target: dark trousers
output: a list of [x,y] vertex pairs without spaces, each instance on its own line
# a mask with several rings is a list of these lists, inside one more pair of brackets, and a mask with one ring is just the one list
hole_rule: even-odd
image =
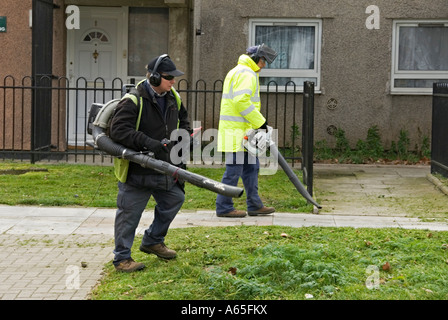
[[117,209],[116,213],[114,230],[115,234],[114,264],[117,265],[122,261],[131,257],[131,250],[134,240],[136,229],[138,227],[142,214],[146,207],[152,195],[156,202],[154,213],[154,219],[151,225],[146,229],[141,243],[146,246],[163,243],[171,223],[182,206],[185,199],[184,191],[171,177],[163,175],[139,176],[134,176],[130,175],[126,183],[118,183]]
[[[258,158],[254,157],[247,152],[240,152],[236,153],[226,153],[226,169],[221,182],[228,185],[237,186],[239,180],[241,177],[246,193],[246,202],[248,211],[255,211],[263,207],[263,203],[258,194],[258,186],[259,162]],[[230,212],[235,210],[233,199],[219,194],[218,193],[216,201],[216,212],[218,215]]]

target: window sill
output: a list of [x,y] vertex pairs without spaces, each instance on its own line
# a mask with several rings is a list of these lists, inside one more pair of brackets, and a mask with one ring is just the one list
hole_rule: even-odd
[[425,89],[393,89],[390,91],[390,95],[407,95],[414,96],[418,95],[423,96],[432,96],[433,92],[433,90],[432,88],[429,88]]

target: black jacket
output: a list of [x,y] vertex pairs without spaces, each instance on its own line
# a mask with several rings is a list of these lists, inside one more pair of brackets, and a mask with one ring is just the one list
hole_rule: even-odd
[[[191,130],[187,111],[183,105],[178,109],[177,101],[172,92],[166,93],[166,113],[164,118],[155,98],[144,80],[137,87],[138,92],[143,101],[143,106],[139,130],[136,132],[136,124],[139,113],[139,107],[129,97],[119,102],[110,126],[110,137],[116,142],[126,147],[139,152],[152,151],[157,159],[171,163],[169,155],[169,152],[163,151],[161,141],[164,139],[170,139],[171,133],[177,129],[179,120],[179,129],[184,129],[191,133]],[[138,174],[142,175],[157,174],[161,174],[153,170],[142,167],[138,164],[131,162],[129,168],[129,174]],[[172,144],[167,147],[171,150]]]

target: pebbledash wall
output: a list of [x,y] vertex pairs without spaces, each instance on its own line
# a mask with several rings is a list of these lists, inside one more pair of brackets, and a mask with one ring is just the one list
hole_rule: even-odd
[[[178,67],[186,71],[185,79],[194,84],[199,78],[210,84],[225,77],[226,73],[236,65],[239,55],[256,42],[255,29],[259,26],[314,26],[316,34],[313,67],[307,74],[317,78],[315,102],[315,140],[327,140],[330,145],[335,143],[334,128],[342,128],[353,147],[359,139],[365,139],[368,129],[374,125],[378,125],[385,147],[398,140],[400,130],[407,130],[411,139],[411,147],[420,142],[423,136],[431,137],[432,98],[430,87],[423,89],[394,87],[401,74],[394,59],[398,50],[397,29],[405,23],[424,28],[442,29],[442,43],[437,43],[442,55],[447,52],[448,4],[446,0],[423,1],[419,0],[387,1],[345,0],[341,1],[297,0],[274,1],[270,0],[223,1],[219,0],[152,0],[148,1],[132,0],[54,0],[59,9],[54,10],[53,53],[53,75],[67,77],[67,31],[65,27],[65,9],[68,5],[111,6],[164,6],[170,8],[170,29],[169,54],[178,58]],[[16,1],[4,0],[0,9],[0,16],[7,16],[7,33],[0,33],[2,57],[0,61],[0,79],[12,74],[19,83],[22,78],[31,75],[31,60],[32,42],[29,18],[32,0]],[[439,65],[437,69],[422,76],[442,80],[448,79],[448,68]],[[286,117],[292,117],[293,108],[286,110]],[[275,48],[283,55],[284,49]],[[413,75],[405,72],[404,77]],[[268,104],[265,100],[264,113]],[[55,106],[62,110],[65,106]],[[422,75],[417,72],[416,79]],[[301,107],[294,112],[301,112]]]
[[[0,40],[2,59],[0,59],[0,102],[0,148],[7,150],[29,150],[31,143],[29,130],[32,122],[31,117],[32,77],[32,16],[33,0],[16,1],[12,0],[3,0],[0,9],[0,17],[6,17],[7,25],[6,32],[0,32]],[[104,8],[121,8],[126,11],[131,7],[167,8],[169,12],[169,34],[168,44],[171,56],[176,57],[177,66],[183,70],[189,70],[189,44],[190,40],[189,1],[184,0],[41,0],[39,1],[54,5],[53,14],[53,28],[52,51],[45,53],[52,56],[53,93],[52,108],[52,123],[51,127],[52,144],[62,150],[67,143],[67,130],[64,125],[68,118],[65,92],[63,89],[70,78],[70,74],[67,70],[68,63],[67,42],[69,30],[65,23],[71,18],[72,13],[65,10],[68,6]],[[129,83],[135,76],[121,73],[115,76],[122,79],[123,83]],[[141,34],[149,38],[154,37],[154,33]],[[124,51],[120,48],[116,53],[122,55]],[[127,26],[123,25],[117,27],[127,30]],[[122,41],[128,41],[127,33]],[[144,57],[145,63],[149,61],[149,57]],[[144,66],[142,62],[142,71]]]
[[[340,1],[298,0],[270,1],[258,0],[236,1],[202,0],[195,2],[197,20],[195,24],[200,31],[196,37],[195,72],[198,77],[205,79],[221,78],[236,64],[238,57],[249,44],[254,44],[254,24],[268,22],[271,26],[292,25],[299,23],[316,22],[321,29],[321,37],[317,37],[320,56],[318,58],[319,87],[315,97],[315,141],[326,139],[331,146],[336,140],[330,133],[334,133],[334,127],[343,129],[352,146],[360,139],[365,139],[369,128],[374,125],[378,126],[385,146],[389,148],[392,141],[397,141],[401,129],[408,131],[412,148],[421,141],[423,136],[431,137],[432,89],[407,89],[393,88],[392,70],[397,67],[392,61],[397,50],[394,43],[397,30],[397,23],[410,22],[414,27],[419,23],[428,28],[435,27],[442,28],[446,44],[438,43],[438,50],[448,53],[448,4],[447,0],[423,1],[417,0],[395,1],[378,0],[374,1],[346,0]],[[448,80],[448,69],[445,65],[437,76]],[[281,52],[283,48],[275,48]]]
[[[31,125],[31,93],[29,89],[17,90],[13,87],[22,87],[27,88],[32,86],[31,76],[32,72],[32,0],[16,1],[5,0],[0,5],[0,16],[6,17],[6,32],[0,33],[1,58],[0,63],[0,86],[5,87],[0,94],[2,100],[0,113],[3,120],[0,126],[1,134],[1,148],[7,149],[16,148],[30,149],[30,134],[24,133]],[[61,27],[65,22],[65,15],[59,10],[54,10],[53,21],[55,27],[53,31],[53,51],[48,53],[53,56],[53,75],[65,75],[65,58],[66,46],[65,39],[66,29]],[[59,143],[57,138],[60,134],[53,129],[52,134],[55,145]],[[64,7],[64,0],[53,0],[55,6]],[[52,108],[56,110],[60,108],[54,101]],[[58,120],[52,122],[56,124]],[[16,105],[20,105],[19,109]]]

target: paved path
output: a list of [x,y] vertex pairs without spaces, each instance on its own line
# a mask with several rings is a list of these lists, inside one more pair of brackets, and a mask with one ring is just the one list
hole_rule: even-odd
[[440,185],[440,181],[430,174],[430,166],[404,166],[346,165],[316,165],[314,183],[318,192],[315,192],[324,206],[320,213],[329,213],[333,215],[408,217],[428,217],[448,219],[448,188]]
[[[0,300],[41,299],[84,300],[101,277],[103,265],[112,261],[114,209],[21,207],[0,206]],[[380,228],[387,227],[425,229],[448,232],[447,213],[443,208],[448,208],[448,197],[429,173],[429,167],[316,165],[315,192],[323,208],[319,214],[305,214],[278,213],[262,217],[248,217],[240,219],[217,218],[213,211],[181,212],[173,222],[172,227],[248,225],[277,225],[298,227],[307,226],[343,227],[369,227]],[[145,212],[137,232],[142,233],[152,220],[152,212]],[[428,210],[433,210],[438,222],[421,221],[418,217]]]

